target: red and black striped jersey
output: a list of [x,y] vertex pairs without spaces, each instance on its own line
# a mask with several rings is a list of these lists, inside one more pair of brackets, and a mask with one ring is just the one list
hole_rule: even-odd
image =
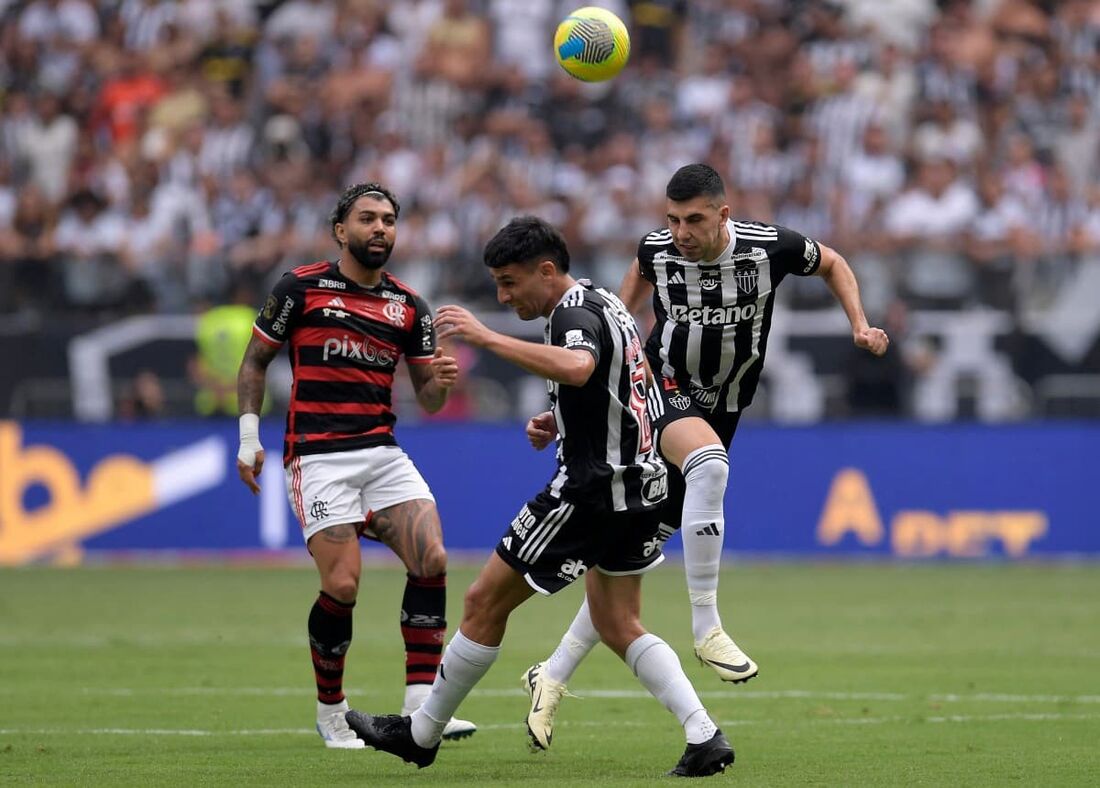
[[284,443],[284,465],[297,455],[325,453],[381,445],[396,445],[393,430],[396,418],[392,410],[392,385],[397,362],[404,355],[408,364],[429,363],[435,352],[435,338],[430,307],[416,292],[385,271],[378,286],[367,289],[342,276],[336,262],[324,261],[295,268],[279,280],[256,319],[253,330],[255,337],[277,348],[289,340],[289,353],[294,375]]

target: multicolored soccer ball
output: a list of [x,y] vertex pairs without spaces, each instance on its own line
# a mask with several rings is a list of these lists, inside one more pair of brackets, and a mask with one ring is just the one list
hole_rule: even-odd
[[628,31],[621,19],[611,12],[598,7],[583,7],[573,12],[560,23],[554,36],[554,50],[557,61],[564,70],[576,79],[589,82],[605,81],[617,75],[627,62],[630,52],[630,43]]

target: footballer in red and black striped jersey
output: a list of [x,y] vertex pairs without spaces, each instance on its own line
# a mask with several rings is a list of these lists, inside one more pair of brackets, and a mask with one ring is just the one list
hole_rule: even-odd
[[342,275],[336,262],[323,261],[293,269],[279,280],[259,313],[253,331],[258,339],[277,348],[287,342],[295,379],[287,416],[283,464],[288,464],[296,456],[395,444],[391,393],[397,364],[403,356],[408,364],[425,364],[431,361],[436,347],[431,310],[423,298],[394,276],[384,271],[377,287],[365,288]]
[[[459,374],[456,360],[436,346],[433,317],[427,303],[399,279],[382,270],[395,245],[400,206],[393,194],[376,182],[350,185],[340,196],[330,216],[333,238],[340,250],[339,259],[298,266],[280,279],[260,310],[238,374],[241,441],[236,465],[242,481],[257,494],[265,455],[259,439],[259,414],[263,401],[267,367],[286,344],[294,374],[286,424],[284,459],[287,494],[320,577],[321,591],[309,615],[308,632],[317,688],[317,730],[328,748],[359,749],[365,746],[344,720],[349,707],[342,686],[345,657],[352,639],[352,617],[361,569],[359,534],[378,540],[393,551],[409,571],[399,616],[406,657],[405,710],[410,711],[423,704],[440,662],[446,630],[446,557],[437,507],[426,481],[395,441],[392,390],[398,361],[404,357],[418,404],[427,412],[439,412]],[[443,733],[449,738],[464,738],[477,730],[472,722],[448,719]]]

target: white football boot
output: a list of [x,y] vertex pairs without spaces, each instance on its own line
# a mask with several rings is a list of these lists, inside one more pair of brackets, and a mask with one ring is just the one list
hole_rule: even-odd
[[324,704],[318,701],[316,729],[328,748],[345,749],[359,749],[364,748],[365,744],[348,725],[344,715],[350,710],[346,699],[337,704]]
[[758,674],[759,669],[756,663],[743,652],[721,627],[715,627],[701,640],[694,644],[695,654],[701,663],[713,669],[723,681],[738,683],[746,682]]
[[526,719],[530,749],[534,752],[548,750],[552,741],[554,722],[557,710],[562,698],[568,694],[566,684],[545,675],[544,666],[542,662],[534,664],[522,674],[521,679],[523,686],[531,698],[531,707]]

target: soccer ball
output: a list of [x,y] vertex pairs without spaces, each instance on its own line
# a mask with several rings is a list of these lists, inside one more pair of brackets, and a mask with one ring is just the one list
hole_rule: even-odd
[[589,6],[581,8],[573,12],[560,23],[554,37],[555,56],[560,66],[574,78],[589,82],[605,81],[617,75],[629,59],[630,47],[629,34],[623,22],[614,14],[602,8]]

